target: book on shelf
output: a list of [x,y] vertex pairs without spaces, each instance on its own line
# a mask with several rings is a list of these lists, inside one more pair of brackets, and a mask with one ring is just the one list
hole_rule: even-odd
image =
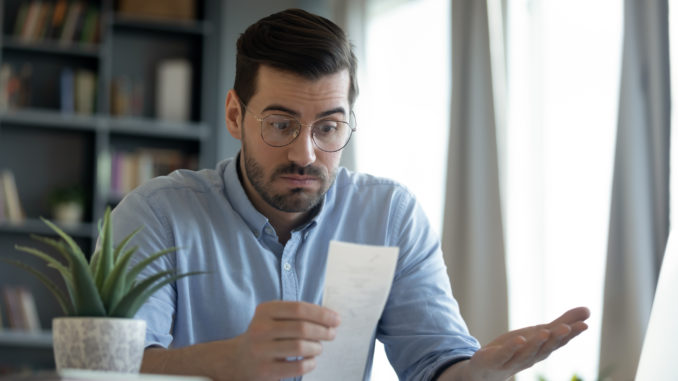
[[142,117],[144,108],[144,85],[143,80],[132,78],[128,76],[122,75],[114,77],[111,81],[111,89],[110,106],[111,114],[115,116],[127,116]]
[[190,119],[191,99],[192,69],[191,63],[185,59],[168,59],[160,62],[157,69],[156,92],[156,115],[158,119],[175,122],[185,122]]
[[4,327],[4,323],[2,322],[4,321],[3,316],[3,307],[1,302],[0,304],[0,331],[2,331]]
[[127,16],[141,19],[162,20],[189,21],[196,19],[196,4],[195,0],[147,0],[143,1],[133,0],[120,0],[119,5],[119,12]]
[[72,2],[67,11],[66,16],[59,40],[61,44],[69,44],[75,39],[76,35],[76,29],[84,7],[81,2]]
[[21,33],[20,37],[24,40],[29,41],[33,40],[33,37],[38,26],[38,22],[39,14],[41,10],[41,2],[34,1],[29,4],[26,4],[27,10],[24,23],[21,29]]
[[93,71],[80,69],[75,72],[74,85],[74,98],[75,110],[78,114],[85,115],[90,115],[94,113],[96,96],[96,75]]
[[37,332],[41,330],[40,322],[34,297],[30,290],[22,286],[4,286],[2,291],[4,306],[7,311],[8,328],[32,332]]
[[23,41],[31,43],[49,40],[57,41],[64,46],[76,42],[93,44],[98,42],[99,38],[100,14],[99,8],[92,4],[81,1],[59,0],[53,1],[34,0],[22,2],[17,11],[13,30],[13,35]]
[[6,199],[4,189],[4,182],[2,177],[0,174],[0,223],[1,223],[7,220],[6,202],[5,201]]
[[11,64],[5,63],[0,66],[0,111],[4,111],[10,109],[9,92],[9,84],[12,77],[12,69]]
[[92,6],[89,6],[85,14],[85,17],[83,21],[83,26],[80,35],[80,42],[92,44],[97,42],[99,40],[100,18],[98,9]]
[[72,69],[68,67],[62,69],[60,76],[60,108],[63,113],[72,113],[75,111],[74,100],[74,73]]
[[22,35],[22,31],[25,24],[28,11],[30,4],[25,2],[23,2],[20,6],[17,12],[14,25],[13,35],[18,37]]
[[80,69],[74,70],[68,66],[62,69],[60,77],[60,108],[63,113],[77,113],[83,115],[91,115],[95,112],[96,98],[96,90],[97,76],[92,70]]
[[18,300],[14,292],[8,287],[3,287],[1,291],[2,297],[2,301],[6,311],[7,323],[7,327],[13,329],[17,329],[17,325],[21,325],[21,318],[18,305]]
[[40,332],[41,327],[36,304],[33,294],[26,287],[16,287],[15,291],[18,295],[19,303],[21,310],[21,315],[23,318],[24,329],[31,332]]
[[53,10],[51,21],[45,36],[48,39],[56,39],[56,37],[60,35],[65,19],[66,14],[68,6],[67,0],[58,0],[55,4]]
[[3,204],[3,210],[6,221],[17,223],[21,222],[26,218],[19,198],[19,194],[13,172],[7,169],[0,170],[0,185],[2,185],[2,194],[3,198],[0,200]]
[[184,168],[191,169],[197,169],[197,156],[184,153],[178,150],[168,149],[161,149],[141,148],[133,152],[117,151],[113,152],[111,158],[111,192],[113,196],[120,197],[152,178],[168,174],[175,170]]

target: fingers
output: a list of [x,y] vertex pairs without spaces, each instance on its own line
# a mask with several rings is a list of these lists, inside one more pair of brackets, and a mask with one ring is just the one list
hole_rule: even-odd
[[338,314],[330,309],[306,302],[296,302],[275,301],[260,304],[255,312],[255,316],[267,317],[278,320],[284,320],[288,319],[297,320],[303,320],[329,327],[337,327],[340,322]]
[[276,321],[273,332],[275,339],[289,339],[302,338],[307,340],[324,341],[333,340],[336,335],[336,328],[332,327],[326,327],[318,324],[296,320],[286,320],[284,321]]
[[573,324],[578,322],[582,322],[590,317],[590,310],[585,307],[578,307],[569,310],[559,317],[550,323],[549,325],[566,324]]
[[573,338],[588,328],[585,322],[577,322],[570,325],[564,323],[533,327],[531,334],[526,339],[526,344],[521,348],[514,352],[514,356],[505,363],[504,367],[512,368],[518,370],[523,370],[548,357],[552,353],[566,344]]
[[294,361],[289,361],[281,360],[271,363],[268,373],[275,379],[296,377],[307,373],[316,368],[316,361],[314,357],[305,359]]
[[569,310],[549,324],[533,326],[512,331],[500,336],[474,354],[468,363],[468,374],[479,379],[506,379],[520,371],[525,369],[546,358],[556,350],[587,329],[588,325],[584,321],[589,318],[590,312],[585,306]]
[[296,339],[317,341],[330,340],[334,339],[339,321],[338,314],[324,307],[304,302],[276,302],[263,303],[258,306],[249,329],[250,333],[262,340]]
[[279,379],[300,376],[309,372],[315,367],[315,357],[322,353],[322,341],[333,340],[336,335],[336,329],[340,321],[337,313],[329,309],[313,304],[302,302],[294,302],[274,301],[260,304],[256,309],[254,316],[246,332],[239,338],[241,359],[245,362],[250,362],[249,373],[245,378],[254,380],[265,379]]
[[540,329],[538,328],[533,331],[529,337],[525,337],[525,343],[516,350],[514,352],[513,356],[505,361],[502,365],[502,368],[517,371],[530,367],[535,363],[537,358],[551,337],[551,332],[546,329]]
[[532,362],[535,363],[543,360],[556,350],[564,345],[569,341],[572,331],[571,327],[565,324],[561,324],[551,329],[548,334],[548,339],[541,346],[538,351],[534,354]]
[[499,369],[503,368],[515,355],[517,351],[518,351],[526,345],[528,341],[525,337],[519,335],[505,341],[502,345],[493,345],[483,348],[474,355],[480,357],[483,363],[488,364],[494,364],[493,367]]
[[284,360],[290,358],[310,358],[318,356],[322,353],[322,345],[318,341],[296,340],[279,340],[277,341],[269,342],[265,345],[269,346],[265,351],[270,358],[280,360]]
[[260,380],[275,380],[293,378],[307,373],[316,368],[316,360],[312,358],[293,361],[279,360],[263,363],[256,365],[257,371],[255,374],[248,374],[243,377],[236,377],[233,379]]

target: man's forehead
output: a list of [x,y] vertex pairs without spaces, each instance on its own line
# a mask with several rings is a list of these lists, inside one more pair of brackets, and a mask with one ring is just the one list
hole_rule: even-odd
[[252,98],[265,98],[269,100],[281,101],[287,99],[290,101],[330,101],[346,103],[348,106],[348,98],[350,83],[350,77],[347,69],[334,73],[323,75],[317,78],[309,78],[293,72],[262,65],[258,70],[255,91]]

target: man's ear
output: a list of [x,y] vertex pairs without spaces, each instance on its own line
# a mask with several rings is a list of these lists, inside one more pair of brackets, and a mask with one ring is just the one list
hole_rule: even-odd
[[240,102],[239,98],[233,89],[230,89],[227,95],[225,106],[225,115],[227,128],[230,134],[236,139],[241,140],[242,136],[242,117],[244,111]]

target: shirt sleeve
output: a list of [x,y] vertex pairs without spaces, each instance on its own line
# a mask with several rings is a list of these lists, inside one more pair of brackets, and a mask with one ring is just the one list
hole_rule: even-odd
[[390,226],[389,239],[390,244],[398,246],[400,250],[398,264],[391,291],[377,329],[377,338],[384,344],[387,356],[401,380],[431,380],[443,369],[457,362],[471,357],[480,347],[478,341],[469,334],[467,327],[460,314],[457,302],[453,297],[438,238],[433,232],[423,211],[414,198],[404,191],[400,196],[393,200],[397,203],[393,213],[393,222]]
[[[118,242],[138,228],[142,228],[127,245],[127,248],[138,247],[131,261],[130,267],[159,251],[174,247],[174,240],[165,220],[155,213],[149,201],[150,197],[145,197],[139,192],[133,192],[126,196],[123,200],[112,212],[113,231],[115,237],[114,242]],[[172,330],[173,318],[176,308],[176,292],[174,282],[163,287],[152,295],[143,305],[134,317],[145,320],[147,324],[145,346],[159,346],[167,348],[172,342]],[[170,271],[175,272],[175,253],[170,253],[155,260],[140,273],[137,279],[142,280],[151,275],[164,271]]]

